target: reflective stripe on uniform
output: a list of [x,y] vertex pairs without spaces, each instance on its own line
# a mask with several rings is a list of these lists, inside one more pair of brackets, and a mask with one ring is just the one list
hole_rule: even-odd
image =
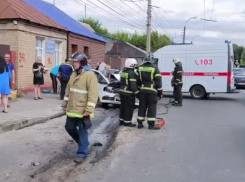
[[145,117],[139,117],[139,115],[137,119],[140,120],[144,121],[145,119]]
[[163,90],[162,89],[161,87],[160,89],[156,89],[159,91]]
[[70,88],[70,91],[73,92],[77,93],[86,94],[88,93],[88,91],[74,88]]
[[140,91],[136,91],[135,94],[138,94],[139,92]]
[[122,72],[120,76],[123,78],[125,78],[126,82],[127,86],[128,84],[128,78],[129,74],[124,72]]
[[70,99],[68,97],[64,97],[64,101],[68,101]]
[[150,90],[156,92],[157,92],[157,90],[153,88],[146,87],[142,87],[139,89],[144,90]]
[[96,104],[92,102],[88,102],[87,105],[90,106],[95,107],[96,105]]
[[[74,118],[83,118],[83,114],[79,114],[72,112],[68,112],[65,114],[69,117]],[[91,113],[90,116],[90,118],[93,118],[94,117],[94,113]]]
[[134,93],[131,91],[120,89],[121,92],[130,93]]
[[71,112],[67,112],[66,114],[68,114],[66,115],[72,118],[83,118],[83,115],[81,114],[79,114]]
[[124,120],[125,123],[131,123],[133,121],[128,121]]
[[120,121],[125,121],[123,119],[119,118]]
[[134,79],[129,79],[129,81],[135,81],[136,82],[138,80]]
[[155,121],[157,119],[155,118],[147,118],[147,121]]
[[161,74],[155,74],[155,77],[161,77]]
[[153,79],[154,71],[155,73],[155,68],[149,67],[139,67],[140,77],[142,81],[141,75],[142,77],[141,72],[147,72],[151,73],[151,79]]
[[182,73],[184,71],[177,71],[177,73]]

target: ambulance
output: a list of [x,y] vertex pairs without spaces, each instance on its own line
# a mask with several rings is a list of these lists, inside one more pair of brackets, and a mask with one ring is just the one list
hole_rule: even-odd
[[222,44],[214,44],[196,45],[192,44],[172,45],[161,48],[154,53],[154,57],[158,59],[158,66],[161,72],[162,77],[163,91],[168,92],[172,92],[173,90],[172,86],[171,86],[172,72],[175,66],[172,59],[177,57],[181,60],[184,72],[183,75],[183,82],[182,93],[190,93],[192,98],[199,99],[207,98],[210,94],[221,93],[238,93],[235,87],[234,80],[234,57],[233,48],[232,44],[228,43]]

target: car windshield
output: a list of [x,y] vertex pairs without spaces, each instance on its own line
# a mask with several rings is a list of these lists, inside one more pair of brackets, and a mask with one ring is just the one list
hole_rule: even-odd
[[234,72],[235,75],[239,75],[243,72],[245,71],[242,69],[235,69]]
[[236,74],[236,70],[235,72],[235,75],[240,76],[245,76],[245,70],[239,70]]

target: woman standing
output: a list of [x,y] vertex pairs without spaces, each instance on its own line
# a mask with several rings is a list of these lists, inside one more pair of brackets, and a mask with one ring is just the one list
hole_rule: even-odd
[[41,62],[41,57],[38,57],[36,61],[33,65],[33,71],[34,75],[33,79],[33,83],[35,86],[35,96],[34,100],[42,99],[41,95],[41,91],[40,86],[44,84],[44,77],[43,75],[44,71],[44,67],[42,63]]
[[0,106],[1,104],[1,100],[3,100],[4,110],[1,112],[6,113],[8,113],[8,95],[10,95],[11,91],[9,85],[10,76],[9,75],[9,70],[8,66],[5,61],[3,57],[0,56]]

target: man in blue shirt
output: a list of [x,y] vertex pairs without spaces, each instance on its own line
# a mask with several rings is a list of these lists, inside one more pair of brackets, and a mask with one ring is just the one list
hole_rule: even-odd
[[64,98],[66,88],[67,84],[69,81],[70,77],[74,70],[74,69],[71,62],[67,58],[66,63],[62,63],[59,68],[59,75],[61,84],[61,88],[60,99],[63,100]]
[[53,91],[54,94],[57,94],[58,93],[57,88],[57,79],[59,72],[59,65],[57,65],[51,70],[50,75],[50,77],[52,81]]

